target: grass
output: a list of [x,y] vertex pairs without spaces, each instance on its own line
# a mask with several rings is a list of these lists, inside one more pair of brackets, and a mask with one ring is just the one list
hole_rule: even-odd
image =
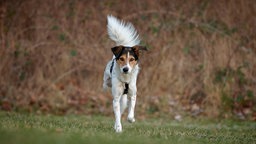
[[242,122],[227,120],[218,122],[210,120],[188,119],[179,122],[171,120],[161,119],[151,119],[143,121],[138,120],[135,124],[130,124],[124,120],[123,127],[124,131],[120,134],[115,133],[112,127],[113,123],[113,119],[108,117],[94,116],[76,116],[72,115],[64,116],[42,115],[13,113],[5,112],[0,112],[0,143],[4,144],[6,143],[10,144],[23,143],[29,144],[30,143],[45,143],[49,144],[52,143],[56,144],[61,143],[61,144],[68,143],[126,143],[193,143],[240,143],[238,144],[244,143],[248,144],[256,142],[256,122]]

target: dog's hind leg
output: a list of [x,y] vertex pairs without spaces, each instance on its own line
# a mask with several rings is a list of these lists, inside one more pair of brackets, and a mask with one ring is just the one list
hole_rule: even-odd
[[120,100],[120,108],[121,116],[127,107],[127,101],[128,103],[127,98],[127,94],[126,94],[122,95],[122,96]]
[[111,88],[111,78],[107,72],[104,72],[103,83],[103,90],[106,91],[110,86]]
[[111,80],[111,76],[110,69],[112,61],[108,62],[108,63],[105,69],[103,79],[103,90],[105,90],[106,92],[107,89],[112,87]]
[[132,96],[131,96],[129,101],[128,116],[127,120],[131,123],[135,122],[134,113],[136,101],[136,95]]
[[131,95],[129,95],[129,100],[128,107],[129,105],[128,110],[128,116],[127,120],[131,123],[135,122],[134,112],[135,108],[136,100],[136,91],[137,93],[136,85],[131,85]]

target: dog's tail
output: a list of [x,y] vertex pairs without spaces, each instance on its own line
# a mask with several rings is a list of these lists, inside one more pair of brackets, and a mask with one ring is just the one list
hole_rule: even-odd
[[136,30],[132,24],[128,22],[128,23],[125,22],[117,19],[117,18],[111,15],[108,15],[107,19],[108,23],[107,27],[108,31],[109,38],[116,42],[117,47],[118,46],[120,45],[127,46],[131,47],[139,44],[140,42],[139,36]]

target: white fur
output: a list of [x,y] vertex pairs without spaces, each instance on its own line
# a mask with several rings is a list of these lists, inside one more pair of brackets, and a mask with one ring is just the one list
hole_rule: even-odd
[[108,27],[108,34],[110,38],[111,39],[116,42],[117,47],[118,46],[120,45],[127,46],[131,47],[139,44],[140,42],[139,36],[137,33],[137,32],[134,27],[131,23],[126,23],[123,21],[118,20],[117,18],[111,15],[110,14],[107,18],[108,22],[107,29]]
[[[139,72],[139,68],[138,64],[133,67],[133,68],[129,65],[129,61],[126,62],[129,69],[128,73],[127,74],[123,73],[122,69],[118,64],[115,59],[115,56],[113,56],[113,60],[109,61],[106,67],[103,80],[104,80],[103,84],[103,88],[106,89],[109,87],[111,88],[113,97],[113,108],[115,116],[115,123],[114,128],[116,132],[122,132],[121,116],[128,104],[128,115],[127,119],[130,123],[135,122],[134,113],[135,106],[136,102],[136,97],[137,89],[136,84],[137,80],[137,76]],[[139,44],[140,41],[138,37],[137,31],[136,31],[131,23],[126,23],[117,19],[116,18],[112,16],[108,16],[108,25],[107,25],[109,37],[116,42],[116,45],[130,46],[131,47]],[[125,87],[125,83],[129,83],[129,87],[128,94],[123,94]],[[110,70],[111,66],[113,61],[114,61],[113,69],[111,74]]]

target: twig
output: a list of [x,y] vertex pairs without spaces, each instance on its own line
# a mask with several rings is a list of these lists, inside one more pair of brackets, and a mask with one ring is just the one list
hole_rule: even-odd
[[166,14],[175,16],[181,18],[179,17],[184,18],[185,18],[185,17],[177,13],[169,11],[157,10],[148,10],[146,11],[140,11],[136,13],[131,14],[123,18],[124,19],[129,19],[134,18],[139,16],[137,15],[146,15],[155,13],[162,14]]

